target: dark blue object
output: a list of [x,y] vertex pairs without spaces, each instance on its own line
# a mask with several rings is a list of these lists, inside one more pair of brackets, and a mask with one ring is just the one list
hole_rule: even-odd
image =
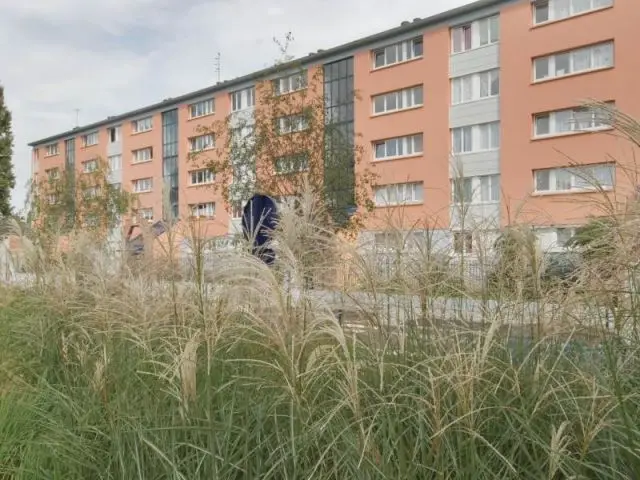
[[270,239],[271,233],[275,228],[277,224],[278,216],[276,202],[270,197],[265,195],[257,194],[251,198],[243,209],[242,226],[245,239],[252,242],[252,254],[258,257],[268,265],[272,265],[275,259],[275,252],[267,245]]

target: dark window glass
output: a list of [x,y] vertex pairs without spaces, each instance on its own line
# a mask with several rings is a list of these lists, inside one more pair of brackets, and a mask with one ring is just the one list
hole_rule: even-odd
[[419,56],[423,55],[423,41],[420,37],[420,39],[415,39],[413,42],[413,53],[415,57],[419,57]]
[[[165,183],[169,188],[169,200],[172,219],[177,219],[179,215],[179,193],[178,180],[179,176],[178,155],[178,136],[177,111],[176,109],[168,111],[162,113],[162,122],[163,130],[162,134],[163,142],[163,179]],[[168,215],[164,214],[164,219],[167,220]]]

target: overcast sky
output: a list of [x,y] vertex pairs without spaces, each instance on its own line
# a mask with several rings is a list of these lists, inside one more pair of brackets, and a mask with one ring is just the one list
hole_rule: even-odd
[[0,0],[0,82],[5,86],[5,98],[12,113],[15,142],[13,161],[17,177],[17,186],[13,195],[13,206],[23,208],[30,171],[30,151],[26,143],[73,128],[76,121],[76,109],[80,109],[80,124],[85,124],[210,85],[216,81],[215,59],[217,52],[221,53],[222,79],[227,80],[270,65],[280,56],[272,37],[283,38],[288,31],[295,37],[289,52],[297,57],[322,48],[328,48],[399,25],[404,20],[427,16],[472,2],[467,0],[101,0]]

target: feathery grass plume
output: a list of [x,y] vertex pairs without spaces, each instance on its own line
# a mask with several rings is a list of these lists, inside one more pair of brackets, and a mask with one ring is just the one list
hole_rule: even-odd
[[[21,234],[33,241],[33,261],[24,261],[25,270],[40,278],[35,284],[0,289],[0,478],[222,478],[351,478],[386,479],[504,478],[537,480],[541,478],[633,479],[640,469],[638,416],[640,412],[637,318],[637,217],[634,202],[602,201],[615,215],[604,231],[573,247],[586,255],[574,285],[544,285],[544,261],[529,228],[515,216],[510,222],[515,233],[506,251],[512,259],[491,259],[492,236],[485,224],[469,226],[474,249],[485,247],[480,255],[469,255],[462,266],[451,253],[452,239],[440,226],[441,215],[415,220],[399,207],[379,223],[377,241],[358,244],[323,225],[322,204],[310,188],[300,194],[299,204],[284,210],[272,242],[278,259],[271,269],[244,249],[216,249],[206,231],[183,220],[173,223],[173,240],[189,236],[191,251],[180,252],[174,241],[157,246],[141,268],[128,262],[111,269],[111,252],[76,232],[65,233],[64,249],[55,231],[49,233],[47,248],[26,228]],[[605,329],[612,313],[620,328]],[[504,271],[494,282],[486,282],[492,271]]]

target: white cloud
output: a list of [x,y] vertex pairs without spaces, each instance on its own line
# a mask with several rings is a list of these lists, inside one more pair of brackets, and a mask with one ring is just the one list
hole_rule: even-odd
[[261,0],[111,0],[104,2],[81,0],[38,0],[18,1],[0,0],[0,83],[4,84],[7,102],[13,114],[15,139],[14,160],[18,184],[13,197],[14,206],[22,207],[30,166],[30,152],[27,143],[71,128],[75,122],[75,109],[80,108],[81,123],[92,122],[215,83],[215,58],[218,51],[222,55],[222,79],[233,78],[270,65],[280,55],[272,37],[282,38],[291,31],[295,39],[289,52],[299,57],[321,48],[328,48],[399,25],[401,21],[430,15],[471,2],[466,0],[401,0],[392,4],[384,0],[279,0],[272,2]]

